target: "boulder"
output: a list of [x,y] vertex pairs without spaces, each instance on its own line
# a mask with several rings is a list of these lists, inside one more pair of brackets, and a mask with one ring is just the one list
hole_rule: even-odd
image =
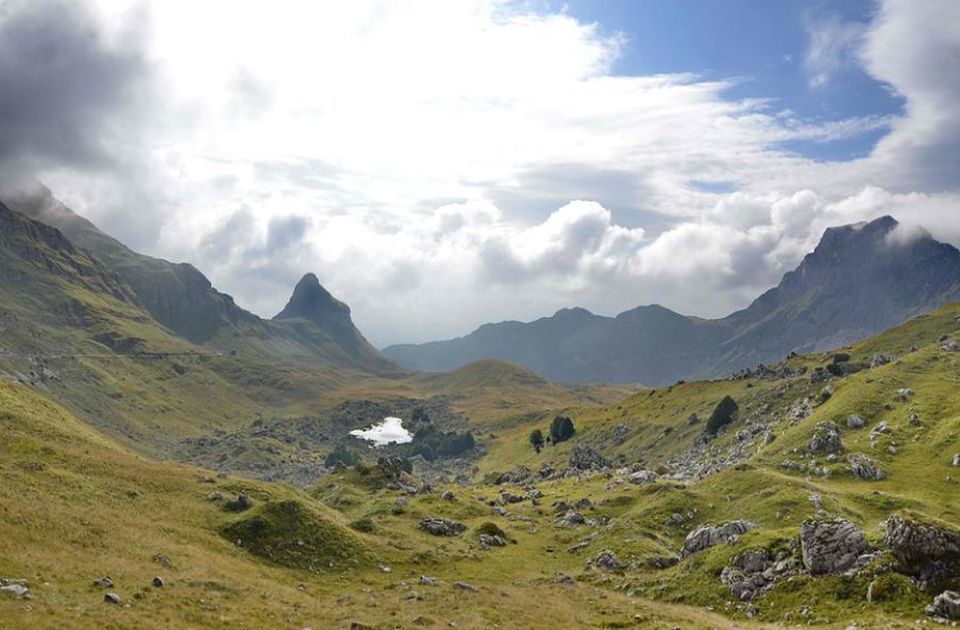
[[121,601],[119,595],[113,592],[109,592],[104,595],[104,602],[109,603],[115,605],[120,605]]
[[11,596],[17,599],[30,599],[30,592],[28,587],[28,583],[26,579],[18,579],[0,578],[0,593]]
[[866,537],[862,531],[849,521],[841,519],[827,520],[808,520],[801,524],[800,533],[801,550],[804,567],[813,575],[839,574],[855,567],[858,559],[867,549]]
[[885,479],[886,473],[870,458],[864,454],[860,453],[852,454],[848,457],[848,463],[851,471],[854,476],[860,479],[870,481],[877,481]]
[[432,535],[439,536],[453,536],[458,535],[465,531],[467,528],[464,524],[441,518],[427,518],[420,521],[419,526],[420,529]]
[[871,364],[871,368],[876,368],[887,364],[891,362],[892,358],[888,355],[881,353],[877,353],[872,357]]
[[810,452],[820,454],[836,453],[842,450],[841,436],[839,427],[833,421],[825,421],[819,423],[816,427],[808,447]]
[[885,543],[898,562],[898,570],[912,576],[919,577],[923,580],[960,573],[960,532],[894,515],[885,521]]
[[506,546],[507,543],[505,539],[498,535],[493,535],[482,533],[479,536],[480,543],[483,548],[502,547]]
[[94,581],[94,585],[103,588],[112,588],[114,585],[114,583],[110,577],[104,576]]
[[633,484],[637,484],[654,483],[657,478],[657,474],[648,470],[641,470],[627,475],[627,481]]
[[377,466],[383,473],[385,478],[389,480],[395,481],[400,479],[404,471],[404,464],[403,459],[397,456],[386,456],[378,458]]
[[616,555],[612,550],[604,549],[598,554],[594,560],[594,565],[602,569],[612,571],[620,570],[622,567]]
[[578,443],[572,450],[569,461],[569,468],[579,470],[599,470],[610,466],[610,462],[605,458],[595,449],[583,443]]
[[927,606],[925,609],[926,614],[948,619],[960,619],[960,593],[952,591],[946,591],[936,596],[932,604]]
[[858,415],[853,414],[847,417],[846,423],[847,427],[852,429],[856,429],[864,427],[866,425],[866,421]]
[[162,588],[165,584],[165,583],[162,577],[158,576],[157,576],[153,578],[152,582],[152,586],[156,588]]
[[705,549],[721,544],[731,544],[737,541],[742,534],[758,526],[745,520],[737,520],[717,525],[704,525],[690,532],[685,539],[681,553],[682,558],[688,557]]

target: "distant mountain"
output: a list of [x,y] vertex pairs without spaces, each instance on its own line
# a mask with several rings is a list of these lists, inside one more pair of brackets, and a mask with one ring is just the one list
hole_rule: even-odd
[[912,316],[960,298],[960,251],[921,232],[900,238],[894,218],[883,217],[874,221],[828,229],[815,249],[795,270],[785,275],[780,284],[762,295],[747,308],[721,319],[709,320],[684,316],[658,305],[638,307],[612,318],[595,315],[582,308],[564,309],[552,316],[527,323],[513,321],[484,325],[465,337],[417,345],[397,345],[384,349],[384,354],[404,366],[423,371],[447,371],[481,359],[501,359],[518,363],[558,382],[636,382],[662,386],[680,379],[721,377],[746,367],[777,361],[791,351],[810,352],[841,346],[896,325]]
[[310,274],[319,290],[342,308],[336,314],[320,311],[305,321],[280,315],[273,321],[263,319],[239,307],[229,295],[217,291],[203,274],[190,264],[171,262],[137,253],[100,230],[91,222],[75,213],[54,197],[49,189],[39,185],[34,191],[5,198],[7,205],[41,223],[55,228],[88,256],[95,259],[128,287],[137,302],[159,323],[175,334],[190,342],[223,352],[247,352],[322,367],[348,367],[380,374],[402,371],[366,342],[350,321],[348,308],[331,297]]

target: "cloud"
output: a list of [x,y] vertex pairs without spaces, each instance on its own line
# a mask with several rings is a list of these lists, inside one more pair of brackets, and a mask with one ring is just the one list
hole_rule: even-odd
[[139,43],[146,27],[144,16],[136,12],[130,13],[110,32],[105,29],[94,12],[84,5],[64,0],[15,0],[4,4],[0,12],[0,135],[0,164],[8,176],[15,170],[21,174],[45,165],[68,166],[83,169],[105,169],[119,166],[111,148],[118,135],[130,130],[125,124],[140,102],[141,90],[148,66]]
[[[416,341],[461,334],[488,320],[537,317],[573,304],[608,314],[657,301],[686,313],[714,316],[739,308],[797,264],[827,226],[893,214],[906,225],[924,225],[938,238],[960,243],[955,161],[960,152],[957,2],[884,0],[868,24],[849,24],[833,18],[812,24],[805,64],[813,84],[830,90],[853,63],[906,99],[904,115],[810,120],[783,108],[775,99],[732,97],[738,79],[709,80],[694,74],[631,76],[614,73],[627,38],[561,13],[533,12],[530,4],[487,0],[341,3],[93,0],[81,3],[44,1],[3,3],[0,24],[0,154],[30,168],[73,207],[134,247],[165,258],[192,262],[246,307],[267,316],[279,310],[302,273],[313,270],[330,290],[351,305],[357,324],[376,342]],[[783,149],[790,141],[832,142],[887,132],[870,156],[842,163],[810,159]]]
[[861,46],[865,31],[865,25],[861,23],[845,21],[835,14],[809,22],[808,29],[809,42],[804,64],[808,74],[808,80],[811,87],[823,88],[837,75],[843,71],[857,66],[856,56]]

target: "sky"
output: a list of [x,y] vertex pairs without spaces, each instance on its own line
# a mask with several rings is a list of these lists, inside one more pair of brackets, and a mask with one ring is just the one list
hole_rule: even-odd
[[907,227],[924,226],[937,238],[960,246],[960,3],[953,0],[767,0],[571,0],[353,0],[348,3],[308,3],[291,0],[89,0],[0,0],[0,192],[40,180],[68,205],[139,252],[192,263],[248,310],[268,317],[280,311],[300,276],[313,271],[333,294],[351,306],[356,324],[376,346],[460,336],[489,321],[534,319],[574,305],[607,315],[656,302],[683,313],[714,318],[743,307],[800,262],[826,228],[891,214]]

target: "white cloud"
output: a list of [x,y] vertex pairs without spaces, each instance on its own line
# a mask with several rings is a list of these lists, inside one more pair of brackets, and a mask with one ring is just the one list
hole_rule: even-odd
[[[720,315],[745,304],[797,263],[827,226],[892,213],[907,224],[924,224],[938,237],[960,243],[956,171],[959,149],[958,2],[886,0],[872,23],[858,26],[830,20],[814,27],[806,63],[814,84],[830,87],[830,78],[856,62],[907,99],[905,116],[808,121],[768,100],[729,98],[732,81],[708,81],[694,75],[620,76],[611,73],[625,40],[563,14],[534,14],[519,4],[491,0],[333,3],[157,0],[149,4],[150,33],[143,56],[164,99],[137,115],[137,131],[116,148],[131,165],[122,171],[82,171],[60,164],[40,174],[67,202],[131,244],[170,259],[192,261],[242,305],[268,316],[279,310],[300,274],[314,270],[329,289],[350,304],[361,328],[376,342],[423,340],[463,333],[485,321],[539,316],[576,303],[608,314],[652,301],[698,315]],[[827,142],[889,127],[890,132],[869,157],[841,164],[811,160],[779,149],[786,140]],[[101,0],[98,11],[112,33],[139,1]],[[731,182],[736,193],[707,193],[690,182]]]

